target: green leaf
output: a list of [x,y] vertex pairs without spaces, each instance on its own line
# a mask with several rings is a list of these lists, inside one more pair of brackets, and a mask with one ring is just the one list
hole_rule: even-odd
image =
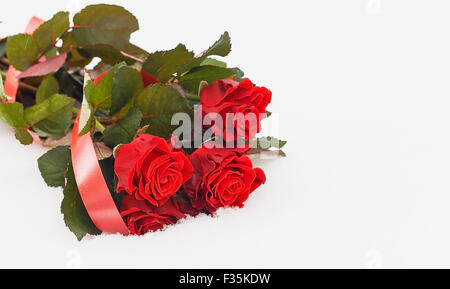
[[143,83],[141,74],[135,69],[125,66],[121,66],[114,75],[112,95],[111,114],[113,115],[117,113],[136,96],[143,88]]
[[67,64],[71,67],[83,67],[87,65],[92,61],[92,57],[86,56],[81,54],[79,50],[81,48],[74,48],[78,46],[77,45],[77,44],[71,32],[64,34],[63,38],[63,44],[61,50],[62,52],[66,52],[70,51],[67,58]]
[[78,189],[73,170],[72,165],[69,165],[66,176],[67,176],[67,182],[63,192],[64,194],[64,198],[61,207],[61,211],[64,215],[64,220],[66,225],[76,236],[80,242],[87,234],[96,235],[102,234],[100,230],[96,228],[89,215],[87,212]]
[[60,93],[63,94],[76,98],[75,90],[77,89],[76,86],[78,82],[74,78],[74,76],[72,76],[66,71],[62,69],[61,69],[52,75],[54,75],[54,76],[58,81],[60,88]]
[[38,166],[42,176],[47,185],[51,187],[64,187],[65,183],[65,175],[69,164],[71,160],[71,156],[69,147],[65,146],[58,146],[41,156],[38,160]]
[[203,81],[210,83],[214,82],[218,80],[227,78],[235,74],[235,72],[229,69],[216,66],[207,65],[201,66],[194,68],[188,73],[178,78],[179,82],[181,86],[189,91],[196,92],[198,91],[200,83]]
[[73,37],[80,46],[86,46],[100,44],[108,44],[120,49],[126,47],[129,43],[130,35],[139,29],[138,21],[133,15],[122,7],[114,5],[98,4],[100,5],[90,5],[74,16],[74,22]]
[[135,69],[127,66],[123,63],[121,63],[116,65],[111,69],[108,72],[95,86],[91,85],[89,92],[85,91],[86,98],[89,103],[95,109],[99,108],[109,110],[112,115],[116,114],[120,112],[126,114],[130,106],[124,111],[120,110],[128,105],[135,96],[142,90],[143,86],[142,78],[139,72]]
[[8,37],[7,44],[7,55],[11,65],[12,65],[17,69],[23,71],[32,66],[33,63],[37,60],[39,53],[39,49],[31,35],[23,34],[18,34],[13,36]]
[[162,83],[166,83],[179,68],[184,64],[193,59],[194,53],[188,51],[184,45],[180,44],[175,48],[168,51],[159,51],[151,54],[146,61],[143,66],[143,71],[147,72],[159,79]]
[[47,21],[40,26],[33,34],[33,38],[40,52],[43,52],[49,49],[52,45],[56,44],[56,40],[62,36],[69,28],[70,24],[69,19],[69,12],[59,12],[53,16],[53,18]]
[[234,73],[235,74],[234,79],[235,81],[240,82],[243,80],[244,80],[244,75],[245,75],[243,71],[240,69],[236,67],[234,68],[230,68]]
[[3,79],[1,73],[0,76],[0,99],[7,102],[8,98],[4,91]]
[[59,93],[59,84],[55,77],[51,76],[53,75],[48,75],[48,76],[44,78],[40,85],[36,94],[36,103],[39,103],[47,99],[52,95]]
[[104,132],[104,143],[111,148],[113,148],[120,144],[126,144],[132,141],[138,129],[143,116],[141,111],[136,108],[132,108],[125,117],[121,119],[116,123],[110,126],[108,126]]
[[33,141],[32,137],[27,130],[27,126],[24,118],[24,114],[23,105],[19,103],[6,103],[0,105],[0,120],[6,123],[15,128],[15,135],[16,139],[20,141],[24,145],[30,145]]
[[55,47],[51,47],[44,55],[46,59],[50,59],[57,56],[58,54],[58,49]]
[[137,97],[136,103],[136,107],[142,111],[143,115],[143,125],[149,125],[147,132],[154,135],[166,138],[168,138],[176,127],[171,125],[171,121],[173,114],[180,112],[188,113],[192,116],[193,112],[186,99],[184,99],[176,89],[171,86],[168,86],[156,84],[148,87],[141,92]]
[[110,69],[108,73],[103,77],[97,85],[93,88],[92,93],[86,94],[86,98],[89,103],[95,108],[110,109],[112,104],[112,92],[114,84],[114,76],[117,70],[121,67],[125,65],[121,63],[117,65]]
[[33,128],[40,136],[48,136],[56,140],[57,140],[65,136],[69,131],[72,121],[72,108],[75,102],[73,98],[58,94],[54,94],[49,98],[40,103],[28,108],[24,112],[24,118],[29,126],[33,126]]
[[67,64],[71,67],[79,67],[83,68],[89,64],[92,60],[93,58],[82,56],[84,55],[80,54],[79,49],[72,49],[70,53],[68,55]]
[[206,65],[219,66],[217,67],[227,68],[227,64],[225,62],[217,60],[213,58],[206,58],[201,64],[202,66]]
[[190,70],[195,67],[200,66],[205,59],[213,55],[225,57],[231,52],[231,40],[228,32],[225,32],[214,44],[199,57],[195,58],[191,61],[181,67],[178,71],[178,75],[182,75],[182,73]]
[[84,127],[80,119],[80,127],[82,127],[81,131],[79,132],[79,136],[82,136],[90,132],[94,125],[95,120],[94,115],[95,110],[94,109],[90,104],[87,104],[87,108],[82,110],[82,114],[85,113],[86,113],[87,117]]
[[23,105],[20,103],[5,103],[0,105],[0,120],[8,124],[13,127],[26,128],[26,123],[24,119],[24,114]]
[[16,136],[22,143],[26,144],[30,142],[30,137],[26,129],[32,127],[40,136],[48,136],[56,140],[57,140],[65,136],[68,132],[70,128],[72,120],[72,108],[75,102],[75,100],[64,95],[55,94],[39,103],[24,110],[22,103],[6,103],[0,105],[0,120],[8,124],[16,129]]
[[30,134],[26,129],[23,129],[15,128],[15,135],[16,139],[20,141],[21,144],[25,145],[29,145],[33,143],[33,138]]
[[6,46],[7,38],[3,38],[5,39],[1,39],[0,42],[0,58],[1,58],[5,55],[6,51]]
[[95,45],[87,46],[77,49],[80,55],[87,59],[97,57],[101,58],[103,62],[108,63],[106,64],[114,65],[118,63],[125,62],[128,64],[134,64],[137,60],[124,56],[119,50],[112,46],[107,44],[99,44]]
[[259,138],[251,142],[250,142],[252,149],[247,153],[250,154],[262,154],[274,156],[286,157],[285,151],[280,150],[286,145],[287,141],[283,141],[273,137],[262,137],[264,138]]
[[141,59],[144,59],[150,55],[150,53],[140,47],[137,46],[133,44],[129,43],[126,47],[122,49],[122,51],[128,54],[132,55]]
[[252,144],[252,145],[254,149],[263,150],[268,150],[272,148],[279,149],[283,148],[286,145],[287,141],[283,141],[273,137],[265,137],[263,138],[259,138],[255,140]]
[[162,115],[160,116],[147,119],[144,119],[143,124],[147,125],[149,126],[146,132],[146,133],[161,137],[165,139],[169,139],[171,137],[170,136],[177,127],[178,126],[172,126],[171,123],[172,115],[165,114],[167,115]]
[[94,108],[88,101],[93,93],[95,88],[93,82],[90,78],[88,73],[86,72],[84,82],[85,82],[84,91],[84,95],[80,110],[79,129],[79,135],[81,136],[86,134],[90,131],[93,126],[95,120],[94,116],[95,110]]

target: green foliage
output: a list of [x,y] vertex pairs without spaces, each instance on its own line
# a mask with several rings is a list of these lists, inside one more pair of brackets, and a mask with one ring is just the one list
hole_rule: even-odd
[[122,7],[114,5],[98,4],[100,5],[90,5],[74,16],[74,23],[73,36],[79,46],[87,46],[101,44],[107,44],[119,49],[126,47],[129,43],[130,35],[139,29],[138,21],[133,15]]
[[52,18],[41,25],[33,34],[33,39],[36,45],[40,52],[43,52],[47,50],[53,45],[54,45],[59,38],[68,30],[70,25],[69,16],[69,12],[60,12],[55,14]]
[[119,64],[110,69],[109,71],[93,88],[91,93],[85,95],[88,102],[95,108],[100,108],[108,110],[111,108],[112,102],[112,91],[114,83],[114,76],[116,72],[120,67],[125,64]]
[[175,48],[168,51],[159,51],[151,54],[146,61],[143,66],[143,71],[147,72],[159,79],[162,83],[166,83],[179,68],[184,64],[193,59],[194,53],[188,51],[184,45],[180,44]]
[[55,94],[42,102],[24,110],[24,119],[28,126],[32,126],[34,130],[38,132],[42,136],[47,136],[55,139],[59,139],[65,136],[68,132],[71,126],[72,120],[72,107],[74,106],[75,100],[64,95],[59,94]]
[[16,139],[20,141],[20,143],[24,145],[28,145],[32,144],[33,140],[33,138],[28,131],[29,130],[23,129],[15,128],[15,135]]
[[231,52],[231,40],[227,31],[216,42],[199,57],[195,58],[191,61],[181,67],[178,71],[178,75],[182,75],[182,73],[189,71],[193,68],[201,65],[208,57],[213,55],[225,57]]
[[111,148],[113,148],[120,144],[126,144],[132,141],[137,132],[143,116],[141,111],[136,108],[132,108],[125,117],[121,119],[116,123],[112,125],[108,126],[104,132],[104,143]]
[[94,87],[92,81],[85,87],[85,95],[86,99],[93,109],[93,113],[99,108],[107,112],[112,116],[120,116],[125,115],[132,106],[134,99],[143,88],[143,83],[141,75],[136,69],[127,66],[123,63],[115,65]]
[[69,165],[66,175],[66,185],[63,192],[64,194],[64,198],[61,207],[61,211],[64,216],[64,220],[66,225],[76,236],[80,242],[87,234],[93,235],[97,235],[101,234],[101,231],[97,229],[87,212],[78,189],[73,170],[72,165]]
[[143,83],[141,75],[137,70],[126,66],[121,66],[114,75],[113,80],[113,89],[111,95],[111,114],[113,115],[119,112],[126,105],[133,99],[137,96],[137,95],[143,88]]
[[102,59],[102,61],[110,65],[114,65],[121,62],[124,62],[128,64],[132,64],[137,61],[124,55],[119,50],[111,45],[105,44],[97,44],[95,45],[85,46],[78,49],[79,54],[86,59],[91,59],[95,57],[98,57]]
[[273,137],[262,137],[264,138],[259,138],[255,140],[252,144],[253,148],[256,149],[263,150],[267,150],[273,148],[278,149],[282,149],[287,143],[287,141],[283,141]]
[[38,166],[42,176],[47,185],[51,187],[64,187],[65,183],[65,175],[69,164],[71,160],[70,149],[66,146],[59,146],[51,150],[46,153],[38,159]]
[[282,157],[286,157],[287,156],[283,150],[281,150],[286,144],[288,142],[271,137],[262,137],[264,138],[259,138],[251,142],[250,143],[250,144],[252,148],[248,153],[249,154],[263,154]]
[[0,120],[8,124],[16,129],[16,136],[22,143],[27,144],[31,143],[29,134],[25,130],[31,127],[42,136],[48,136],[56,140],[65,136],[69,131],[72,121],[72,108],[75,102],[75,100],[64,95],[55,94],[41,102],[24,110],[22,103],[5,103],[0,105]]
[[154,135],[166,138],[168,138],[172,132],[176,127],[171,125],[172,116],[176,113],[181,112],[187,113],[193,115],[192,109],[188,104],[187,100],[183,98],[177,90],[171,86],[161,85],[154,85],[146,88],[137,96],[136,105],[143,113],[143,120],[142,125],[149,125],[147,132]]
[[[131,34],[139,29],[138,21],[130,12],[116,5],[99,4],[88,6],[75,15],[71,28],[68,12],[59,12],[43,24],[31,35],[19,34],[0,40],[0,58],[6,54],[11,65],[22,72],[34,65],[33,69],[21,75],[19,103],[7,103],[1,73],[0,81],[0,119],[14,128],[16,138],[23,144],[32,144],[34,133],[43,138],[48,137],[45,143],[53,142],[54,146],[64,144],[73,123],[73,113],[80,111],[80,136],[91,131],[95,150],[101,161],[103,172],[110,190],[114,192],[114,161],[111,155],[114,148],[132,141],[138,134],[147,133],[167,139],[177,126],[170,125],[174,114],[186,113],[193,119],[194,112],[191,106],[199,103],[199,92],[209,84],[220,79],[232,78],[238,81],[243,79],[244,73],[237,68],[228,68],[226,63],[213,57],[225,57],[231,52],[231,41],[227,31],[210,47],[197,57],[182,44],[170,50],[151,53],[129,42]],[[70,147],[58,146],[39,158],[38,165],[43,178],[48,185],[54,187],[64,187],[64,198],[61,208],[66,224],[80,241],[86,234],[100,234],[87,213],[78,189],[71,162]],[[283,147],[287,143],[271,137],[256,140],[252,152],[272,152]],[[142,77],[138,70],[142,65],[142,70],[152,75],[162,83],[152,85],[144,89]],[[92,72],[84,69],[96,56],[102,60]],[[109,71],[95,86],[89,75],[97,75],[103,71]],[[43,74],[41,56],[59,61],[49,62]],[[116,204],[120,203],[121,195],[113,194]],[[56,47],[61,39],[63,44]]]
[[62,38],[63,44],[61,50],[69,53],[67,58],[67,62],[68,66],[73,67],[83,67],[87,65],[91,62],[93,57],[90,56],[85,53],[80,52],[80,49],[73,36],[72,32],[67,32]]
[[204,65],[211,65],[220,67],[225,68],[227,68],[227,64],[225,62],[217,60],[218,59],[211,58],[207,58],[201,63],[202,67]]
[[140,59],[144,59],[150,55],[147,51],[138,46],[135,45],[131,43],[130,42],[127,46],[122,49],[122,51],[128,54],[138,58]]
[[19,34],[9,37],[7,41],[6,51],[7,53],[8,59],[15,68],[23,71],[30,67],[38,60],[39,56],[48,53],[48,50],[56,43],[57,39],[63,35],[69,28],[70,25],[69,20],[69,12],[59,12],[53,16],[53,18],[42,24],[32,35],[24,34]]
[[8,98],[4,91],[3,79],[1,73],[0,75],[0,101],[4,101],[8,100]]
[[8,37],[7,44],[7,54],[9,62],[17,69],[22,71],[32,66],[37,59],[39,55],[39,49],[31,35],[23,34],[17,34],[12,36]]
[[51,75],[47,75],[43,80],[40,85],[36,94],[36,103],[38,103],[42,102],[47,99],[51,96],[55,94],[59,93],[59,83],[56,78]]
[[244,78],[245,73],[240,69],[236,67],[234,68],[230,68],[234,73],[234,78],[232,78],[236,81],[240,82],[245,79]]
[[7,38],[3,38],[5,39],[1,39],[0,42],[0,58],[4,56],[6,52],[6,46]]
[[210,83],[214,82],[218,80],[227,78],[235,74],[235,72],[229,69],[217,66],[205,65],[194,68],[188,73],[178,78],[180,85],[187,90],[193,92],[197,92],[199,88],[200,83],[203,81]]
[[95,226],[89,216],[84,205],[79,192],[71,163],[70,149],[66,146],[59,146],[49,151],[38,159],[38,166],[42,176],[48,186],[55,187],[64,187],[64,198],[61,207],[61,212],[63,213],[65,223],[70,230],[75,234],[78,240],[81,240],[86,234],[97,235],[102,233]]
[[8,124],[13,127],[18,128],[25,128],[28,126],[27,125],[24,119],[24,114],[23,105],[19,103],[5,103],[0,105],[0,120]]
[[[84,107],[82,107],[81,111],[80,122],[80,126],[81,130],[79,131],[79,135],[82,136],[90,132],[91,130],[94,126],[95,121],[94,114],[95,111],[92,105],[88,104]],[[83,122],[83,117],[85,118],[84,121],[86,122]]]

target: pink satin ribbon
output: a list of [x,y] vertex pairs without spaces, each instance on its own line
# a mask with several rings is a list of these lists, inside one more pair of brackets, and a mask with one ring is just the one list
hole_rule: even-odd
[[109,233],[120,233],[124,235],[128,235],[129,231],[120,214],[116,207],[106,183],[97,159],[92,139],[89,133],[79,137],[79,123],[80,115],[79,113],[73,126],[72,137],[71,150],[73,167],[77,184],[84,204],[90,217],[99,230]]

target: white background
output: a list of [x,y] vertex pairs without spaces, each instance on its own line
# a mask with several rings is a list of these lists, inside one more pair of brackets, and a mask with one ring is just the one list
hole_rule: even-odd
[[[59,210],[62,194],[61,190],[47,188],[38,171],[36,160],[45,150],[37,145],[21,146],[6,125],[0,125],[0,267],[84,267],[213,268],[382,267],[450,267],[450,140],[449,135],[450,113],[450,6],[448,1],[379,0],[241,1],[103,1],[123,4],[139,18],[141,30],[133,36],[133,41],[150,51],[173,48],[179,41],[197,52],[203,51],[227,29],[232,37],[233,51],[227,59],[231,66],[239,66],[255,83],[269,87],[275,96],[268,110],[279,113],[279,131],[272,122],[270,133],[288,140],[287,158],[255,161],[268,175],[267,183],[253,194],[243,210],[230,209],[221,211],[218,218],[200,217],[159,232],[140,237],[102,236],[78,242],[65,226]],[[0,9],[0,35],[22,32],[30,16],[35,15],[47,19],[60,10],[76,11],[93,1],[24,1],[14,0]]]

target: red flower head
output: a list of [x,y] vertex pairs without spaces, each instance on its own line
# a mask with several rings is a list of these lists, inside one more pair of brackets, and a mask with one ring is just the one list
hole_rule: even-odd
[[[260,121],[266,112],[266,108],[271,101],[272,95],[271,91],[263,87],[254,87],[253,83],[247,79],[240,82],[226,79],[217,81],[207,86],[202,92],[200,97],[204,115],[211,113],[216,114],[222,118],[223,122],[222,127],[213,121],[213,130],[215,134],[220,136],[227,141],[233,141],[238,138],[244,138],[248,141],[253,139],[256,133],[261,132]],[[249,117],[253,115],[253,122],[244,121],[243,117]],[[227,113],[229,115],[227,121]],[[230,119],[231,115],[232,121]]]
[[209,149],[202,147],[195,151],[190,157],[191,162],[195,169],[193,177],[184,186],[185,192],[190,200],[193,207],[198,210],[205,208],[211,213],[215,212],[218,208],[228,206],[234,206],[243,207],[243,204],[254,190],[264,183],[266,179],[264,172],[258,168],[254,168],[251,160],[240,151],[227,149]]
[[131,234],[142,235],[150,231],[156,231],[161,229],[168,225],[176,224],[179,219],[185,218],[185,215],[181,212],[173,199],[168,200],[162,207],[154,207],[144,201],[137,201],[134,197],[126,195],[122,202],[120,211],[121,215],[128,227]]
[[192,175],[193,171],[193,167],[183,151],[172,149],[163,138],[161,138],[147,134],[142,134],[130,143],[122,146],[118,151],[115,163],[115,172],[118,178],[117,192],[125,191],[132,195],[138,200],[145,200],[154,206],[161,206],[165,204]]

